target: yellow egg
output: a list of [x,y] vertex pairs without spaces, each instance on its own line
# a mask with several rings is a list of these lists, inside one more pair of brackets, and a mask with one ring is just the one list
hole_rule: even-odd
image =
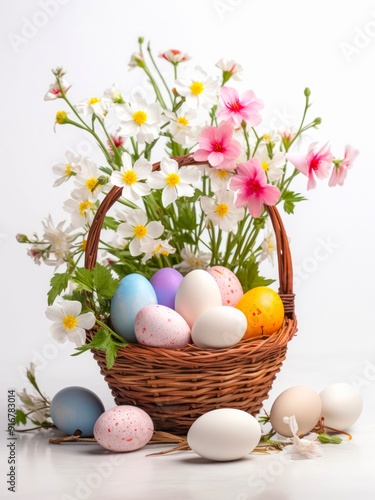
[[272,289],[264,286],[260,286],[252,289],[244,294],[235,307],[242,311],[245,315],[247,319],[247,329],[243,338],[244,339],[261,336],[268,336],[278,331],[282,326],[284,318],[284,307],[279,295]]

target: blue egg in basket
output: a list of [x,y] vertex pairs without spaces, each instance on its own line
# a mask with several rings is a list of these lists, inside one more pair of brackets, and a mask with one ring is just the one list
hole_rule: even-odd
[[133,273],[124,277],[121,281],[116,291],[111,300],[110,313],[111,324],[115,332],[130,342],[137,342],[134,329],[134,323],[137,313],[145,306],[158,303],[155,291],[149,280],[137,273]]
[[53,398],[51,402],[50,413],[53,422],[59,430],[68,435],[73,435],[77,430],[81,430],[81,437],[92,437],[94,425],[99,416],[104,413],[105,409],[103,404],[99,397],[92,391],[86,388],[77,386],[70,386],[59,391]]

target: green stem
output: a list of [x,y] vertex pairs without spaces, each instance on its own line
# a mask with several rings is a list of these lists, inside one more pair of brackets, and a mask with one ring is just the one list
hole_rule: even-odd
[[161,80],[170,98],[172,106],[173,106],[173,97],[171,92],[166,82],[155,61],[151,51],[150,43],[148,43],[147,48],[148,53],[151,61]]

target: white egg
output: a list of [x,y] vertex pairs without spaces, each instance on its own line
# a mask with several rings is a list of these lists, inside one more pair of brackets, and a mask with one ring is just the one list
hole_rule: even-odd
[[243,312],[233,307],[227,306],[220,306],[209,309],[201,314],[194,323],[191,334],[193,343],[199,347],[206,348],[223,348],[230,347],[236,344],[241,340],[247,329],[247,319]]
[[210,274],[203,270],[198,269],[190,272],[183,278],[177,290],[175,298],[175,309],[185,320],[191,328],[198,317],[205,311],[213,307],[222,306],[222,301],[221,294],[218,286],[214,279]]
[[294,386],[285,390],[277,397],[272,406],[270,412],[270,422],[274,430],[281,435],[287,437],[291,437],[292,433],[288,424],[283,421],[284,417],[288,417],[295,416],[298,427],[298,435],[305,434],[311,431],[318,422],[321,414],[322,404],[318,393],[310,387],[302,386]]
[[258,445],[261,435],[261,430],[260,425],[256,419],[248,413],[238,409],[223,408],[210,411],[201,416],[193,423],[188,432],[187,437],[188,444],[193,451],[204,458],[215,461],[231,461],[241,459],[252,451]]
[[362,396],[359,390],[350,384],[346,383],[336,383],[328,386],[320,392],[320,397],[322,404],[322,410],[321,414],[324,419],[324,425],[339,430],[345,430],[352,426],[359,417],[362,411],[363,405],[363,401]]

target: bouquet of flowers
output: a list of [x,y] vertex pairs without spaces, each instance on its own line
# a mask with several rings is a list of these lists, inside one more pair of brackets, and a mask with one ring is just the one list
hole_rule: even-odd
[[[110,328],[108,320],[110,301],[121,278],[135,271],[149,279],[159,268],[172,267],[185,274],[191,270],[216,265],[225,266],[237,275],[245,291],[273,282],[259,275],[259,263],[266,258],[272,261],[275,248],[274,235],[263,206],[281,204],[286,213],[293,213],[296,204],[305,197],[292,189],[293,179],[301,173],[307,177],[307,189],[315,188],[317,180],[327,179],[330,186],[342,185],[358,151],[347,144],[343,156],[334,157],[328,144],[312,143],[307,151],[293,152],[299,138],[308,130],[317,128],[322,119],[308,120],[310,89],[304,89],[304,107],[298,127],[279,131],[262,128],[261,112],[264,104],[251,89],[240,94],[231,83],[241,78],[242,68],[235,60],[221,60],[216,64],[215,75],[210,75],[199,66],[190,67],[190,56],[178,50],[169,50],[159,54],[160,63],[155,60],[149,44],[144,51],[144,40],[140,37],[138,51],[131,56],[129,67],[144,72],[155,96],[147,100],[139,93],[128,96],[115,85],[105,90],[102,96],[88,98],[77,104],[71,102],[72,89],[61,66],[53,70],[54,80],[45,96],[45,100],[55,100],[64,105],[56,114],[55,128],[72,125],[89,134],[102,154],[104,160],[98,166],[92,159],[67,151],[65,161],[52,167],[57,177],[54,188],[70,182],[73,189],[63,208],[71,217],[55,225],[50,215],[43,222],[43,236],[18,234],[17,240],[29,245],[28,253],[37,264],[43,263],[54,267],[46,314],[53,321],[52,334],[58,342],[73,341],[79,353],[91,348],[106,350],[109,367],[113,363],[118,348],[127,342]],[[88,231],[102,199],[114,186],[122,190],[122,195],[105,219],[99,247],[100,257],[94,269],[85,269],[82,264]],[[99,326],[93,339],[88,345],[85,331],[95,325]],[[160,64],[170,65],[171,82],[167,82]]]

